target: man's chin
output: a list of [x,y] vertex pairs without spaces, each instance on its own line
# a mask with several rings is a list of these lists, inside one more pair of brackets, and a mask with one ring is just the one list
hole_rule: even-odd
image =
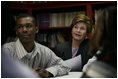
[[21,39],[22,43],[28,43],[32,41],[31,39],[22,39],[22,41]]

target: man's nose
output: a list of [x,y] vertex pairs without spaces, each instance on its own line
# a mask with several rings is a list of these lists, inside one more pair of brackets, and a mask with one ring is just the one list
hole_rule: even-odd
[[22,28],[23,32],[26,32],[27,30],[27,28],[25,26]]

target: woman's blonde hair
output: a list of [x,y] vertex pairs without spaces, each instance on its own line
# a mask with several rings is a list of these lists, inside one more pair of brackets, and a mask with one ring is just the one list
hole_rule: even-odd
[[90,33],[91,32],[93,27],[93,23],[92,19],[91,19],[87,16],[84,14],[77,14],[72,21],[71,26],[72,29],[73,27],[73,26],[79,22],[84,22],[87,26],[87,33]]

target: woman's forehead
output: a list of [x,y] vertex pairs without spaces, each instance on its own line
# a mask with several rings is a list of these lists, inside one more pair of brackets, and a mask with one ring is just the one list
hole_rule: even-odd
[[88,25],[84,22],[79,22],[75,24],[76,26],[80,25],[84,26]]

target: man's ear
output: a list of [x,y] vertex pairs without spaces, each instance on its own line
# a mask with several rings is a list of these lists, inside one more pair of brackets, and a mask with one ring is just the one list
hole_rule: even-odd
[[18,34],[16,30],[16,32],[16,37]]
[[36,27],[36,32],[37,34],[39,30],[37,26]]
[[88,39],[88,35],[87,36],[86,34],[85,39]]

